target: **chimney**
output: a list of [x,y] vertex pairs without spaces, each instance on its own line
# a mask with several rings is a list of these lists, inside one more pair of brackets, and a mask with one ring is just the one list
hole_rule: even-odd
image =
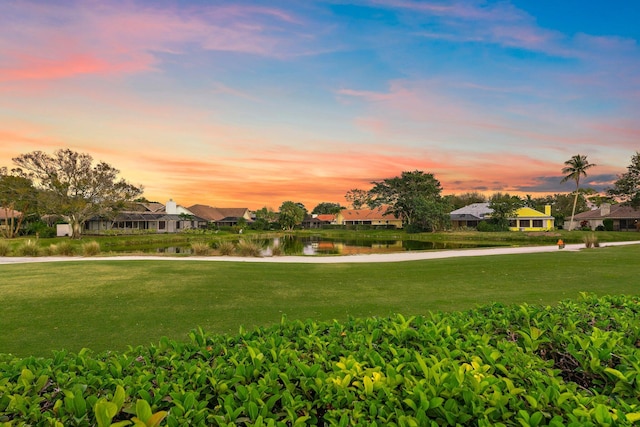
[[177,204],[171,199],[166,203],[165,210],[167,214],[177,214]]
[[603,217],[610,215],[610,213],[611,205],[608,203],[603,203],[600,208],[600,215]]
[[547,204],[546,206],[545,204],[544,212],[546,216],[551,216],[551,205]]

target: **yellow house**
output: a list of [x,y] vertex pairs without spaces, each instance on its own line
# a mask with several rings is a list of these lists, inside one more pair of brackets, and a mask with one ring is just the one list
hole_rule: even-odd
[[517,210],[515,218],[509,220],[509,229],[512,231],[549,231],[554,229],[554,218],[551,214],[551,206],[546,204],[544,213],[528,207],[524,207]]
[[376,209],[363,209],[353,210],[345,209],[336,214],[335,223],[341,225],[369,225],[377,227],[389,227],[402,228],[402,220],[394,217],[393,215],[384,215],[386,208],[381,207]]

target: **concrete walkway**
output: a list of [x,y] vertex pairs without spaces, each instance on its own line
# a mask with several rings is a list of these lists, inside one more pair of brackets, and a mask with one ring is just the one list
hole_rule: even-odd
[[[211,256],[207,257],[192,256],[182,257],[154,256],[106,256],[84,257],[63,257],[59,256],[45,257],[0,257],[0,265],[30,263],[82,261],[113,261],[138,260],[171,261],[240,262],[263,263],[313,263],[322,264],[345,263],[368,263],[397,262],[464,257],[499,255],[568,251],[577,251],[585,248],[584,242],[579,244],[569,244],[561,251],[556,245],[491,248],[430,251],[409,251],[386,254],[375,254],[340,256],[303,256],[253,257]],[[640,244],[640,241],[626,241],[601,243],[600,247]]]

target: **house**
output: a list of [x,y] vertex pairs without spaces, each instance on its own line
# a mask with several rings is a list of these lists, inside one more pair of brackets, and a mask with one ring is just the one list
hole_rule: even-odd
[[209,223],[213,223],[218,226],[236,226],[242,217],[246,223],[250,223],[254,221],[248,208],[219,208],[200,204],[196,204],[187,208],[190,212],[199,217],[206,219]]
[[302,227],[306,229],[315,228],[321,228],[325,225],[335,224],[336,215],[332,214],[314,214],[306,216],[302,223]]
[[516,218],[509,218],[509,227],[510,231],[549,231],[554,229],[554,224],[555,218],[551,214],[551,206],[546,204],[544,213],[528,207],[519,208],[516,212]]
[[369,225],[375,227],[398,228],[402,228],[403,224],[401,219],[395,217],[391,214],[385,214],[386,208],[384,207],[380,207],[375,209],[345,209],[336,214],[335,223],[339,225],[351,226],[352,225]]
[[[514,231],[546,231],[554,229],[554,218],[551,214],[551,206],[546,204],[544,212],[540,212],[534,209],[527,207],[519,208],[513,218],[509,218],[509,230]],[[488,203],[475,203],[450,212],[450,216],[453,228],[463,228],[467,227],[476,228],[480,222],[490,219],[493,212]]]
[[0,230],[5,229],[13,229],[14,224],[18,224],[22,216],[22,212],[4,207],[0,206]]
[[[603,220],[610,219],[613,221],[613,231],[640,231],[640,210],[629,206],[618,204],[602,204],[600,208],[576,214],[574,218],[574,228],[580,228],[585,226],[595,230],[598,226],[603,225]],[[565,222],[564,228],[568,229],[571,221],[569,217]]]
[[153,202],[133,203],[125,210],[118,213],[115,218],[94,217],[84,223],[84,233],[88,234],[107,231],[117,231],[125,233],[142,232],[173,233],[188,229],[201,228],[206,227],[207,220],[197,216],[187,209],[177,204],[173,200],[169,200],[166,205]]
[[490,217],[492,211],[489,207],[489,203],[474,203],[450,212],[450,217],[453,229],[466,228],[476,228],[480,222]]

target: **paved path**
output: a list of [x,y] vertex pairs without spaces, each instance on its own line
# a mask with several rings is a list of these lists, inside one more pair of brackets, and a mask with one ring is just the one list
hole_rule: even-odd
[[[107,256],[85,257],[0,257],[0,265],[9,264],[81,261],[113,261],[136,260],[173,261],[228,262],[277,263],[315,263],[322,264],[345,263],[370,263],[411,261],[448,258],[530,253],[553,252],[560,251],[556,245],[549,245],[545,246],[534,246],[493,248],[427,251],[409,251],[385,254],[375,254],[340,256],[284,256],[255,258],[257,257],[238,257],[220,256],[200,257],[196,256],[180,257],[156,256]],[[602,243],[600,247],[640,244],[640,241],[627,241],[623,242],[612,242]],[[561,251],[575,251],[586,248],[582,242],[581,244],[569,244]]]

